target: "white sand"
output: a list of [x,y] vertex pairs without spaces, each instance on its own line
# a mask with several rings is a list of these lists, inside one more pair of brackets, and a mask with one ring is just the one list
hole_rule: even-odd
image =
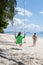
[[[43,63],[43,38],[39,38],[38,36],[36,46],[32,47],[32,40],[33,42],[32,37],[26,37],[23,41],[23,44],[21,48],[19,45],[16,45],[15,40],[15,39],[14,35],[2,34],[0,34],[0,65],[17,65],[17,63],[12,61],[9,61],[8,59],[1,57],[1,55],[11,59],[13,58],[14,59],[17,61],[19,61],[25,64],[26,65],[42,65]],[[24,43],[24,40],[25,40],[26,43]],[[23,65],[23,64],[22,63],[22,65]]]

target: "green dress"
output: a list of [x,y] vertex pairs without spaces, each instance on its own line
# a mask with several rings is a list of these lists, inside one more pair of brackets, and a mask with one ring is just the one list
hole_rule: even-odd
[[22,44],[22,39],[25,38],[25,34],[24,37],[20,35],[21,36],[17,36],[15,35],[16,40],[16,44]]

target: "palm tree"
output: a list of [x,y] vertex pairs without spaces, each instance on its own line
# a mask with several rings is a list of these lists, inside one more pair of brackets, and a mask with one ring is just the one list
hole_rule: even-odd
[[15,0],[0,0],[0,32],[4,32],[3,29],[6,28],[8,24],[7,19],[8,19],[12,20],[14,15],[16,14],[16,12],[15,8],[17,4],[17,1]]

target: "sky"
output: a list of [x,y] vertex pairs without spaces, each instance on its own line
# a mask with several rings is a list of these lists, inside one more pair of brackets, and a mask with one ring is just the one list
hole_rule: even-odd
[[[9,31],[13,31],[14,30],[19,31],[32,32],[43,32],[43,0],[17,0],[17,7],[15,9],[19,12],[14,16],[13,21],[14,22],[13,29],[11,24],[9,20],[9,24],[6,30],[5,30],[6,32],[9,28]],[[24,7],[24,5],[25,5],[25,6]]]

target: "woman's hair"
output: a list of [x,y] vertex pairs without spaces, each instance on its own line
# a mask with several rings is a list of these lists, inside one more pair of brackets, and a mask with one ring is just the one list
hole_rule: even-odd
[[36,33],[33,34],[36,35]]
[[20,36],[21,34],[21,32],[19,32],[17,36]]

